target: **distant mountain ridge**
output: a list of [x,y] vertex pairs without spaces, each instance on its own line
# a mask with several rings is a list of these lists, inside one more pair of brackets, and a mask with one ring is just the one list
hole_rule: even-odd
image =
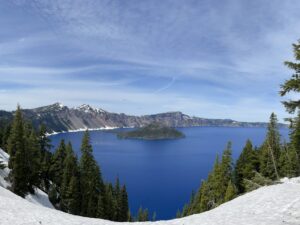
[[[185,127],[206,126],[229,127],[266,127],[268,123],[256,122],[240,122],[229,119],[210,119],[198,117],[192,117],[182,113],[183,112],[169,112],[150,115],[138,116],[127,115],[123,113],[112,113],[99,108],[94,108],[89,105],[85,104],[78,107],[70,108],[60,103],[56,103],[51,105],[30,109],[22,109],[23,113],[26,119],[32,121],[34,127],[37,127],[43,123],[47,126],[49,133],[56,132],[60,132],[73,130],[88,129],[113,128],[136,127],[141,127],[153,123],[159,123],[165,126],[174,127]],[[1,110],[0,113],[0,121],[8,121],[12,119],[14,112],[9,112]],[[287,125],[281,124],[279,126],[285,126]]]

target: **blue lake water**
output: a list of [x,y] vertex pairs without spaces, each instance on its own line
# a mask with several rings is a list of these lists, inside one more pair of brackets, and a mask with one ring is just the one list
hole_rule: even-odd
[[[253,144],[257,146],[261,144],[265,138],[266,128],[239,128],[217,127],[195,127],[193,128],[179,128],[186,136],[186,138],[177,140],[163,140],[155,141],[133,140],[121,140],[117,138],[114,132],[104,131],[91,131],[91,141],[93,146],[95,158],[100,165],[103,177],[107,181],[114,182],[116,177],[119,176],[121,183],[126,184],[129,196],[129,202],[132,214],[135,214],[140,206],[148,208],[151,213],[155,211],[157,215],[156,219],[167,219],[174,218],[177,210],[182,208],[185,203],[187,203],[193,190],[197,190],[200,184],[201,180],[206,178],[213,165],[217,153],[221,154],[228,141],[232,141],[233,147],[233,157],[236,158],[241,151],[247,139],[251,139]],[[61,140],[71,141],[75,150],[79,155],[82,135],[82,131],[77,133],[65,133],[51,136],[52,144],[56,147]],[[281,129],[280,131],[283,139],[288,139],[288,129]]]

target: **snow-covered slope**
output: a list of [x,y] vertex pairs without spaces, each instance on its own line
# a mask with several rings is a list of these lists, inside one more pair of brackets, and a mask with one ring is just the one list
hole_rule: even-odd
[[[281,184],[271,186],[267,186],[246,194],[222,205],[217,208],[207,212],[191,216],[184,218],[166,221],[150,222],[146,222],[141,224],[168,225],[300,225],[300,177],[291,179],[283,179]],[[48,196],[38,188],[35,195],[29,195],[24,199],[14,194],[5,188],[10,184],[3,178],[7,176],[9,169],[0,170],[0,225],[19,225],[23,224],[30,225],[105,225],[132,224],[130,223],[117,223],[104,220],[87,218],[68,214],[55,210],[49,201]],[[0,149],[0,160],[7,164],[9,156],[4,151]]]
[[[255,191],[248,193],[222,205],[215,209],[201,214],[190,216],[185,218],[166,221],[150,222],[146,222],[141,224],[168,225],[300,225],[300,178],[294,178],[292,179],[285,179],[282,184],[275,185],[261,188]],[[41,224],[48,225],[106,225],[131,224],[129,223],[119,223],[98,219],[85,218],[68,214],[52,209],[33,204],[9,191],[4,188],[0,187],[0,225],[19,225],[23,224],[30,225],[37,225]]]
[[[46,207],[54,209],[52,208],[54,208],[50,201],[49,202],[48,196],[46,193],[41,190],[37,188],[35,191],[35,194],[29,194],[25,197],[27,201],[28,201],[37,205]],[[2,161],[6,166],[6,168],[4,170],[0,170],[0,186],[6,188],[7,188],[11,185],[10,184],[6,179],[9,173],[9,169],[7,168],[8,165],[9,155],[4,151],[0,148],[0,161]],[[0,219],[0,224],[2,224],[1,221]]]

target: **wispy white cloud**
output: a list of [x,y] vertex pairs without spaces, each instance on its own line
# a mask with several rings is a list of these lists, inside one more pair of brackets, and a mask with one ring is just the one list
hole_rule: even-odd
[[[111,110],[144,113],[154,108],[158,111],[183,110],[196,115],[239,118],[243,120],[265,120],[265,114],[275,111],[285,118],[278,94],[279,86],[290,74],[282,64],[284,60],[293,58],[290,45],[300,37],[299,18],[300,3],[290,0],[284,1],[276,0],[269,2],[259,0],[247,1],[227,0],[223,2],[211,0],[195,1],[191,0],[183,1],[135,1],[125,2],[106,0],[101,1],[85,0],[70,0],[34,1],[15,0],[1,4],[0,8],[1,16],[6,23],[0,23],[3,31],[9,38],[0,38],[0,82],[13,82],[27,85],[27,80],[31,80],[30,90],[23,91],[24,100],[32,97],[31,92],[40,92],[44,98],[32,99],[28,106],[34,106],[42,104],[45,97],[49,103],[56,98],[52,90],[59,94],[60,100],[71,104],[82,101],[103,103]],[[9,103],[21,98],[7,90],[3,101],[11,108]],[[250,107],[252,113],[247,113]]]

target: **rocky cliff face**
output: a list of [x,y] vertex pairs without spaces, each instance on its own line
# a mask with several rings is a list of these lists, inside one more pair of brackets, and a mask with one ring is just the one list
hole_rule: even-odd
[[[36,128],[43,123],[49,128],[48,132],[58,132],[72,130],[85,129],[87,128],[92,129],[112,127],[141,127],[151,123],[159,123],[166,126],[175,127],[207,126],[219,126],[242,127],[265,127],[267,123],[257,123],[239,122],[228,119],[208,119],[197,117],[191,117],[180,112],[170,112],[151,115],[139,116],[132,116],[121,113],[122,114],[113,113],[100,109],[94,108],[85,104],[75,108],[70,108],[59,103],[56,103],[52,105],[31,109],[24,109],[23,111],[25,118],[31,121]],[[0,111],[0,121],[5,115],[5,119],[11,119],[13,112]]]

